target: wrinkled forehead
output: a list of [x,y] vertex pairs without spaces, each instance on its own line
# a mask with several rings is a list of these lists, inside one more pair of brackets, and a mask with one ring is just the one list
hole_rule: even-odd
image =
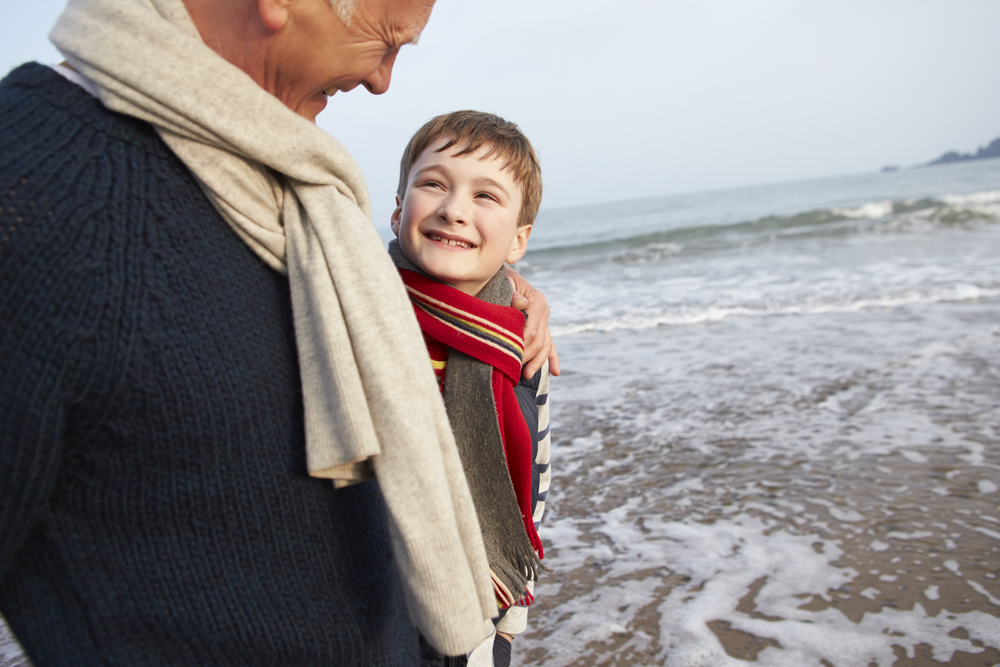
[[[355,0],[356,4],[351,13],[354,16],[369,17],[377,23],[386,42],[395,48],[407,44],[416,44],[431,15],[434,0]],[[335,3],[339,0],[331,0]]]

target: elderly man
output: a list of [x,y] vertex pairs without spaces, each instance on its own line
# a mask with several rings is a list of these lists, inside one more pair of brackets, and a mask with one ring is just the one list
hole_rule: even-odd
[[[403,665],[416,663],[417,629],[443,653],[456,655],[476,646],[495,607],[475,514],[409,302],[372,226],[364,181],[346,150],[312,123],[331,95],[362,85],[375,94],[386,91],[399,46],[415,41],[429,17],[433,0],[360,0],[332,6],[322,0],[72,0],[50,36],[68,60],[63,66],[24,65],[0,84],[0,436],[0,608],[36,665]],[[527,373],[539,367],[551,344],[529,344]],[[544,298],[532,323],[544,329]]]

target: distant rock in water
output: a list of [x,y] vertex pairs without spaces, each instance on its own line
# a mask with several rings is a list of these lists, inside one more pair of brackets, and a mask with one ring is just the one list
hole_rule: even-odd
[[1000,137],[991,142],[988,146],[979,148],[975,154],[969,153],[964,154],[956,151],[950,151],[945,153],[935,160],[926,164],[930,165],[943,164],[955,162],[996,157],[1000,157]]
[[895,172],[899,170],[899,166],[890,164],[885,166],[881,169],[881,173],[890,173]]

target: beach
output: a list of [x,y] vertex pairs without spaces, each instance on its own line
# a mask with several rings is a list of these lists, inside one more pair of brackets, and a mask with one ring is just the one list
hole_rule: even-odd
[[[584,263],[557,246],[528,258],[525,273],[550,294],[563,374],[552,385],[553,483],[541,532],[550,569],[539,586],[527,634],[515,648],[515,665],[726,666],[857,666],[1000,665],[1000,259],[999,195],[993,170],[977,183],[968,173],[902,174],[924,180],[923,192],[853,195],[835,180],[812,184],[818,203],[720,225],[674,225],[604,240]],[[589,276],[588,290],[573,290],[568,273]],[[879,187],[874,173],[860,189]],[[840,196],[847,209],[823,203]],[[970,179],[962,193],[954,180]]]
[[[542,575],[525,634],[515,640],[513,665],[725,667],[754,663],[763,667],[1000,666],[1000,158],[958,164],[542,211],[519,269],[548,296],[563,374],[552,381],[552,485],[541,530],[549,572]],[[10,648],[2,667],[20,664]]]
[[[551,573],[539,587],[529,635],[518,648],[521,665],[736,665],[751,659],[763,665],[995,665],[1000,663],[1000,492],[1000,362],[1000,328],[981,320],[1000,321],[1000,301],[983,304],[956,303],[944,309],[957,330],[972,329],[949,339],[860,343],[874,314],[826,316],[822,336],[787,321],[780,336],[767,335],[763,320],[715,323],[676,335],[667,346],[651,340],[661,331],[579,335],[558,342],[566,371],[553,390],[554,480],[543,534]],[[636,358],[625,381],[610,384],[602,373],[574,372],[578,356],[593,360],[595,349],[631,349]],[[885,327],[912,326],[912,313],[880,312]],[[788,374],[807,361],[814,375]]]

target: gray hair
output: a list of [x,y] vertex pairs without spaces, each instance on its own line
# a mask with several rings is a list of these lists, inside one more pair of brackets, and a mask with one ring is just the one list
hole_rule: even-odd
[[355,12],[359,0],[329,0],[332,7],[336,13],[346,26],[350,26],[352,18]]

